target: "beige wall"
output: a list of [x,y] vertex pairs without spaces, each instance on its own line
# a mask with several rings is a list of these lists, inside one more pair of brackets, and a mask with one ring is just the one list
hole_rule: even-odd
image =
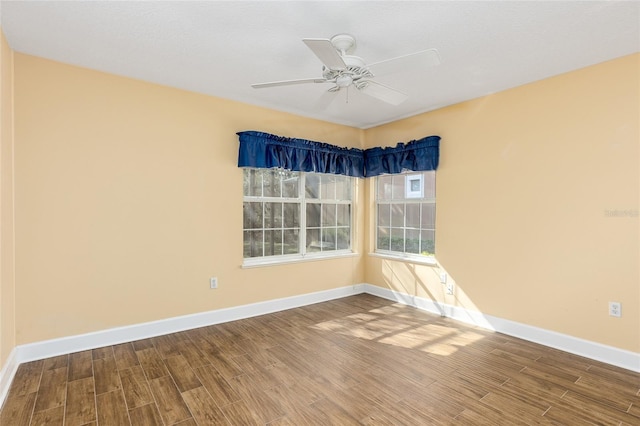
[[[238,130],[255,130],[322,141],[355,148],[363,144],[362,130],[327,123],[70,66],[17,53],[15,59],[16,220],[17,340],[20,344],[329,289],[364,281],[362,256],[242,270],[242,172],[237,166]],[[356,241],[363,241],[363,208],[357,215]],[[209,290],[209,276],[218,276],[219,289]]]
[[14,261],[13,181],[13,54],[6,41],[4,35],[0,29],[0,369],[4,365],[16,343],[15,334],[15,294]]
[[[457,284],[456,296],[446,296],[438,275],[438,269],[369,257],[365,260],[365,278],[367,282],[479,311],[484,313],[640,353],[640,270],[639,231],[640,155],[640,55],[636,54],[369,130],[366,134],[366,146],[389,145],[434,134],[442,136],[440,168],[437,173],[437,259]],[[622,301],[622,318],[608,317],[608,301]],[[371,181],[367,185],[367,201],[373,221]],[[631,216],[609,217],[607,211],[630,211]],[[365,246],[370,249],[372,232],[368,232]]]
[[[16,53],[14,57],[15,76],[16,340],[20,344],[367,282],[479,310],[488,314],[639,352],[640,348],[638,217],[606,217],[605,210],[638,210],[639,55],[627,57],[373,129],[363,131],[101,73]],[[433,268],[365,256],[242,270],[241,172],[235,165],[239,130],[257,130],[351,146],[389,145],[433,134],[442,136],[441,167],[438,172],[437,253],[440,262],[457,284],[456,297],[446,296]],[[358,253],[370,251],[371,179],[359,183],[355,241]],[[617,320],[606,315],[609,299],[623,302],[623,317]],[[208,290],[209,276],[219,277],[220,289]]]

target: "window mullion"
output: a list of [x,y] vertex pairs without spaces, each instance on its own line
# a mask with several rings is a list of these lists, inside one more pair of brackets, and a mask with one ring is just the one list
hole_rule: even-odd
[[[262,250],[261,257],[264,257],[265,253],[265,233],[266,235],[265,223],[266,219],[265,218],[265,208],[266,202],[262,200],[261,204],[262,214],[261,213],[262,219],[261,229],[262,239],[262,245],[261,243]],[[262,190],[264,194],[264,181],[262,185]]]
[[320,252],[324,252],[324,227],[323,223],[324,219],[324,214],[323,201],[321,197],[322,191],[322,185],[320,186],[319,195],[319,199],[320,213],[319,232],[319,236]]
[[306,177],[306,173],[300,171],[300,180],[298,198],[299,196],[300,216],[299,246],[299,251],[302,256],[306,256],[306,200],[305,193]]
[[[280,202],[280,220],[279,224],[280,244],[280,248],[279,255],[283,255],[284,253],[284,202]],[[282,183],[281,184],[281,192],[284,189]]]
[[354,226],[353,226],[355,222],[354,218],[355,212],[354,214],[353,202],[354,194],[356,193],[354,179],[350,179],[350,190],[349,188],[351,203],[350,202],[349,213],[349,245],[353,251],[354,249]]
[[406,253],[406,249],[407,231],[407,204],[405,201],[403,204],[403,253]]
[[418,226],[419,224],[418,233],[418,249],[419,253],[423,253],[423,243],[422,239],[423,221],[422,223],[423,207],[424,203],[420,201],[419,206],[419,219]]

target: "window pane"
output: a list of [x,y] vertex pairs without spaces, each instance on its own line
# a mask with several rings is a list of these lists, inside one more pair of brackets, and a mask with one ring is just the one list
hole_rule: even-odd
[[377,177],[377,196],[378,200],[390,200],[392,193],[392,175],[381,176]]
[[344,176],[336,176],[336,200],[351,200],[351,192],[352,182],[351,178]]
[[299,228],[300,226],[299,212],[300,208],[300,204],[288,203],[284,203],[283,220],[283,224],[284,228]]
[[337,205],[337,225],[340,226],[349,226],[350,224],[350,220],[351,212],[350,214],[351,205],[347,204],[339,204],[341,205]]
[[299,198],[299,172],[285,172],[283,179],[283,197],[292,198]]
[[321,191],[321,198],[325,199],[336,200],[336,175],[321,175],[321,180],[322,184]]
[[349,249],[350,247],[350,229],[347,227],[340,227],[342,228],[337,228],[337,249]]
[[247,258],[251,257],[251,247],[250,240],[249,231],[244,231],[243,236],[243,258]]
[[244,249],[245,257],[258,257],[263,256],[263,235],[262,231],[244,231]]
[[264,203],[264,216],[265,228],[282,228],[282,213],[283,203]]
[[390,250],[390,228],[382,227],[378,227],[377,238],[377,248],[379,249],[386,250]]
[[435,255],[435,232],[428,230],[421,230],[421,255]]
[[321,250],[320,229],[311,229],[307,228],[307,232],[306,236],[307,238],[306,242],[307,246],[307,252],[317,252]]
[[273,231],[264,231],[263,235],[264,237],[264,256],[271,256],[275,253],[273,253],[274,245],[272,237],[273,237]]
[[404,252],[404,229],[392,228],[391,231],[391,246],[390,250],[395,251]]
[[249,195],[249,190],[250,186],[249,182],[250,178],[250,170],[246,168],[245,168],[241,171],[243,171],[243,193],[244,197]]
[[269,230],[264,232],[264,256],[278,255],[282,255],[282,232],[281,228],[276,230]]
[[265,170],[263,177],[263,195],[266,197],[281,197],[281,175],[280,171],[276,170]]
[[283,254],[283,232],[280,228],[271,232],[273,232],[274,254],[279,255]]
[[252,169],[244,169],[244,176],[245,184],[242,185],[245,187],[245,195],[252,196],[262,196],[262,175],[260,170]]
[[336,226],[336,204],[322,204],[322,226]]
[[295,230],[284,230],[284,241],[283,254],[292,254],[299,253],[299,232],[296,228]]
[[391,204],[391,226],[396,227],[404,227],[404,210],[405,204]]
[[378,207],[378,225],[380,226],[384,226],[389,227],[391,224],[391,205],[387,204],[379,204]]
[[412,253],[416,254],[420,253],[420,230],[415,230],[407,229],[406,232],[405,251],[408,253]]
[[274,214],[273,224],[274,224],[273,228],[282,228],[283,216],[283,204],[281,203],[273,203],[272,207]]
[[310,203],[306,205],[306,221],[307,227],[319,227],[321,222],[320,223],[321,211],[321,204]]
[[403,175],[392,175],[392,199],[405,199],[405,183],[406,177]]
[[243,205],[243,223],[244,229],[251,229],[262,228],[262,203],[258,202],[244,202]]
[[420,204],[406,204],[406,228],[420,228]]
[[336,228],[323,228],[322,233],[322,251],[336,250]]
[[316,199],[320,197],[320,176],[316,174],[306,174],[305,181],[305,193],[308,198]]
[[436,188],[435,183],[435,171],[423,172],[424,178],[424,198],[429,199],[435,199],[435,192]]
[[435,203],[422,203],[422,216],[421,229],[435,229]]
[[251,203],[245,202],[243,204],[243,229],[247,229],[252,227],[250,225],[251,223]]

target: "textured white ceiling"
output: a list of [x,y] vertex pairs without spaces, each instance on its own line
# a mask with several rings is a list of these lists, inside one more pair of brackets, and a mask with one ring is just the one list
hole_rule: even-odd
[[[2,28],[10,45],[14,50],[88,68],[362,128],[367,128],[640,51],[640,3],[607,1],[433,1],[411,2],[381,1],[336,2],[322,1],[289,2],[151,1],[3,1],[0,6]],[[255,90],[250,83],[321,76],[321,63],[301,40],[305,38],[327,38],[346,31],[357,38],[356,54],[370,63],[430,48],[438,49],[443,64],[426,70],[408,70],[377,78],[380,82],[409,94],[409,99],[398,106],[392,106],[351,90],[347,101],[344,91],[326,108],[318,108],[318,101],[330,85],[313,84]]]

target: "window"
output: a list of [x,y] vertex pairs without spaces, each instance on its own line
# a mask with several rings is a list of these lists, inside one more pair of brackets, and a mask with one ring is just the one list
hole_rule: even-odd
[[351,252],[352,191],[353,179],[347,176],[296,172],[277,169],[262,169],[244,168],[243,192],[244,196],[243,213],[243,235],[245,264],[257,264],[306,257],[319,257]]
[[376,205],[377,209],[376,224],[376,252],[384,254],[407,256],[422,256],[433,257],[435,253],[435,170],[425,172],[413,172],[391,175],[377,176],[377,183]]

